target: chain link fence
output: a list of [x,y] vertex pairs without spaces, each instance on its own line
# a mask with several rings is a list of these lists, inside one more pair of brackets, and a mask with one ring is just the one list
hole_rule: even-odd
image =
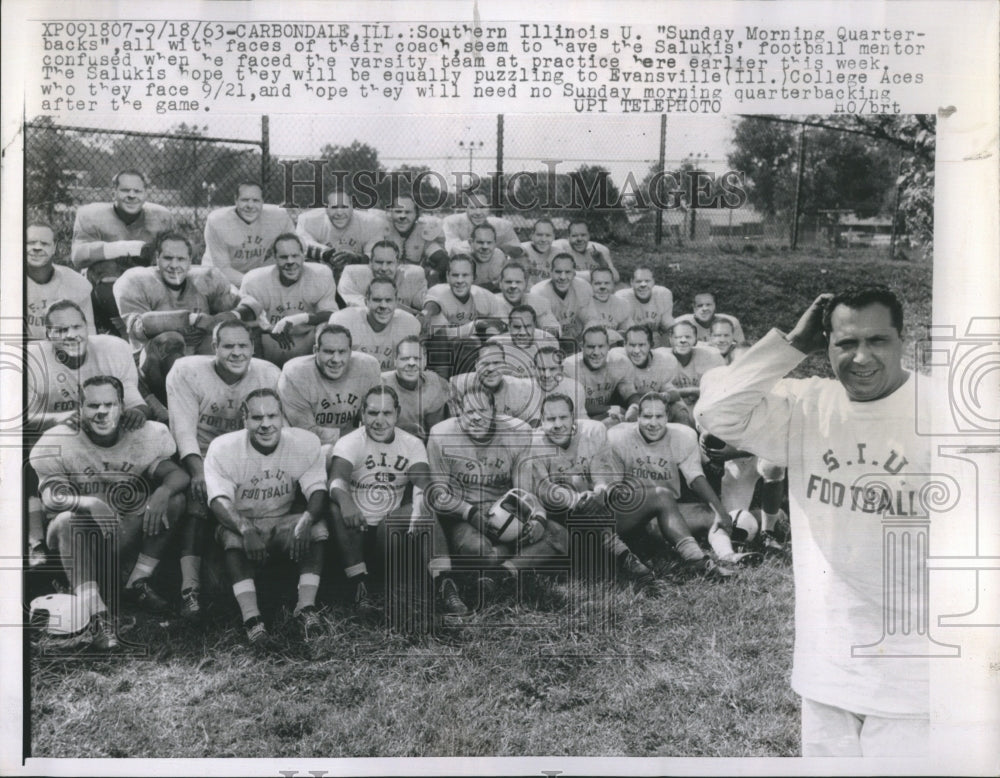
[[[201,255],[205,214],[213,208],[233,203],[239,180],[262,180],[267,202],[284,204],[294,219],[302,210],[323,205],[323,195],[344,182],[353,188],[359,207],[387,207],[393,189],[415,188],[423,208],[442,215],[463,209],[471,193],[511,219],[522,239],[527,239],[534,218],[552,217],[561,236],[573,216],[587,219],[594,240],[615,244],[748,251],[758,249],[883,247],[887,257],[929,249],[933,207],[933,117],[857,118],[733,116],[717,138],[707,139],[694,121],[664,116],[408,116],[342,117],[312,116],[282,115],[274,117],[215,117],[210,127],[178,124],[166,131],[120,130],[59,126],[44,116],[25,125],[26,215],[45,218],[56,226],[60,257],[67,257],[76,205],[111,198],[111,179],[118,170],[136,168],[148,176],[148,199],[173,209]],[[348,135],[354,141],[334,143],[328,139]]]

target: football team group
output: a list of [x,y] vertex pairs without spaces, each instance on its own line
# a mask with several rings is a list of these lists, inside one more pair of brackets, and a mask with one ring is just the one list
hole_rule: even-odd
[[[445,218],[419,213],[414,199],[401,194],[384,210],[354,210],[349,192],[330,191],[326,207],[302,212],[295,225],[283,208],[263,203],[259,184],[240,184],[235,204],[210,212],[205,225],[205,255],[199,259],[167,208],[147,201],[143,173],[127,169],[114,177],[112,202],[84,205],[76,212],[69,263],[56,261],[54,229],[41,222],[26,230],[27,432],[31,437],[28,550],[32,566],[58,558],[89,622],[87,638],[98,650],[117,647],[114,605],[100,587],[102,565],[115,564],[127,600],[146,610],[202,614],[201,567],[207,544],[218,543],[250,643],[266,648],[273,643],[260,614],[254,575],[268,555],[288,556],[300,569],[295,617],[309,641],[325,632],[315,601],[325,563],[341,566],[357,609],[370,609],[368,566],[384,561],[387,523],[431,533],[421,565],[433,582],[440,613],[457,617],[503,593],[520,572],[568,554],[566,522],[576,516],[606,517],[612,530],[603,535],[611,568],[638,589],[695,575],[723,579],[762,553],[733,550],[734,516],[737,541],[758,534],[757,520],[747,512],[759,477],[764,479],[759,552],[784,553],[774,531],[782,521],[782,469],[697,430],[692,414],[702,374],[739,356],[745,339],[738,318],[716,312],[711,289],[695,295],[692,312],[675,318],[672,292],[656,282],[657,267],[639,266],[623,284],[607,247],[590,240],[587,223],[572,222],[561,240],[551,219],[538,219],[522,243],[509,221],[475,205]],[[180,592],[157,591],[152,577],[158,563],[179,556]],[[90,532],[113,538],[113,556],[81,540]],[[463,573],[452,559],[472,559],[482,573]]]

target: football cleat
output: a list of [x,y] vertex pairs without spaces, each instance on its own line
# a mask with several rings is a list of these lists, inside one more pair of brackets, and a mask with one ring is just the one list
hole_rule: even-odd
[[324,631],[322,622],[315,606],[309,606],[304,607],[293,615],[298,622],[301,635],[303,640],[307,641],[321,636]]
[[48,561],[48,549],[44,542],[39,542],[29,548],[28,557],[28,565],[30,569],[42,566]]
[[92,638],[90,642],[90,648],[97,651],[110,652],[118,648],[119,644],[116,634],[114,622],[105,610],[93,616],[89,627]]
[[253,616],[244,623],[244,626],[249,644],[253,649],[261,651],[268,651],[274,649],[274,643],[272,638],[262,620],[260,616]]
[[677,577],[687,580],[698,578],[723,581],[735,576],[734,572],[719,565],[707,555],[697,560],[684,560],[675,570]]
[[759,565],[763,560],[763,554],[756,552],[739,552],[728,555],[719,557],[720,561],[728,565],[739,567],[751,567]]
[[201,617],[202,613],[200,603],[200,591],[195,588],[188,588],[181,591],[181,613],[184,618],[191,620],[195,620]]
[[449,578],[445,578],[442,582],[440,590],[443,607],[445,616],[465,616],[469,614],[470,610],[461,599],[455,582]]
[[377,612],[377,608],[372,600],[368,590],[365,576],[359,576],[359,580],[355,584],[352,601],[355,612],[361,615],[372,615]]
[[166,613],[171,611],[171,607],[168,602],[154,591],[148,578],[142,578],[135,581],[132,586],[126,587],[124,594],[129,601],[153,613]]
[[784,544],[779,541],[771,531],[766,531],[761,534],[761,544],[763,551],[765,557],[772,558],[781,558],[785,557],[787,552]]
[[653,583],[655,577],[652,571],[631,551],[625,551],[616,558],[616,570],[620,578],[634,582],[637,589],[644,588]]

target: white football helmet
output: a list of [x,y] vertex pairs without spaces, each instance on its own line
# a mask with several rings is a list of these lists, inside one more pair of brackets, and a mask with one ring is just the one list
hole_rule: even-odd
[[729,514],[733,521],[733,526],[731,535],[731,539],[734,544],[741,544],[745,545],[754,541],[758,534],[759,530],[759,525],[757,519],[753,514],[746,510],[738,509],[730,511]]
[[533,518],[544,518],[544,510],[535,496],[523,490],[515,488],[509,490],[491,506],[486,516],[485,527],[487,537],[494,543],[513,543],[526,532],[528,522]]
[[90,614],[84,612],[83,602],[74,595],[66,593],[55,593],[34,598],[30,604],[30,623],[33,627],[40,628],[50,635],[65,636],[77,634],[86,628],[90,620]]

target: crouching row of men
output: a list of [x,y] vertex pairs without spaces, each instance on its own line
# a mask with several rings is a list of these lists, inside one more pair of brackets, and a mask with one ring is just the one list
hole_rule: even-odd
[[[701,472],[696,435],[687,426],[668,424],[668,398],[654,393],[641,399],[637,424],[622,424],[609,433],[601,422],[577,419],[572,398],[556,393],[545,398],[539,429],[497,412],[492,394],[475,390],[463,395],[458,415],[433,426],[427,443],[397,427],[400,399],[391,387],[381,384],[368,389],[361,403],[361,427],[338,439],[329,449],[309,430],[285,426],[283,406],[276,390],[265,386],[248,392],[239,405],[243,428],[212,439],[204,458],[202,491],[215,521],[215,532],[250,644],[267,648],[272,641],[261,618],[255,585],[256,566],[272,554],[288,555],[300,568],[294,615],[306,640],[324,633],[315,605],[328,539],[333,534],[358,608],[367,604],[365,528],[384,535],[386,523],[405,520],[412,531],[431,535],[418,568],[436,581],[445,615],[467,614],[451,572],[452,556],[476,560],[476,567],[495,571],[482,582],[485,587],[568,553],[566,522],[575,514],[605,515],[624,534],[639,530],[653,518],[691,570],[722,578],[727,572],[713,563],[691,535],[703,530],[722,559],[732,554],[729,519]],[[102,597],[99,580],[117,577],[118,566],[136,559],[124,584],[126,597],[153,611],[170,609],[149,581],[172,540],[200,519],[189,507],[192,477],[174,461],[175,443],[167,427],[151,421],[137,427],[123,425],[124,389],[117,377],[98,375],[82,382],[79,419],[50,428],[32,449],[30,460],[39,478],[39,495],[51,518],[45,538],[51,551],[57,553],[80,603],[91,619],[86,638],[99,650],[117,646],[114,610]],[[679,471],[705,503],[707,520],[686,518],[678,509]],[[522,527],[514,537],[498,534],[496,504],[509,495],[533,492],[511,506]],[[641,580],[649,571],[612,532],[607,543],[625,570]],[[184,600],[191,616],[200,611],[196,594]]]

